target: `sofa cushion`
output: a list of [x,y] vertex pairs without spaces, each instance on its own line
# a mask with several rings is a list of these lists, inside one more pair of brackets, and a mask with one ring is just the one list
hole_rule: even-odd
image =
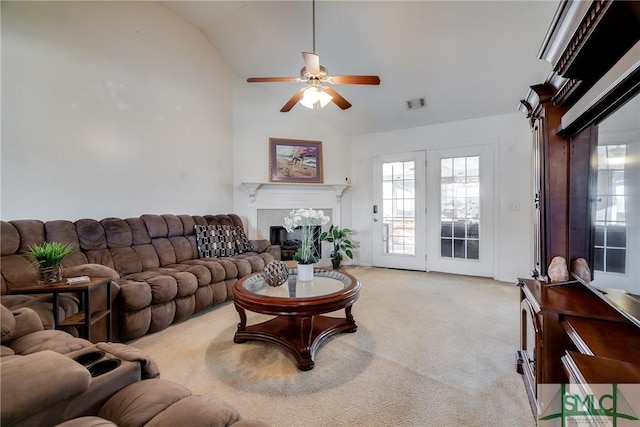
[[13,336],[15,329],[16,325],[16,321],[11,311],[3,305],[0,305],[0,317],[1,339],[2,343],[8,342]]
[[20,236],[20,245],[18,250],[20,253],[28,251],[30,246],[34,244],[42,244],[45,240],[45,229],[44,222],[37,220],[26,219],[24,220],[15,220],[9,221],[17,230]]
[[3,237],[0,239],[1,253],[2,256],[12,255],[18,252],[20,244],[20,235],[17,229],[11,224],[5,221],[0,221],[0,235]]
[[87,258],[80,250],[80,245],[78,235],[74,223],[70,221],[62,220],[55,220],[45,222],[46,240],[50,242],[58,242],[69,245],[73,248],[73,252],[65,257],[63,261],[63,266],[70,266],[82,264],[87,262]]
[[95,416],[85,416],[83,417],[75,418],[56,425],[55,427],[118,427],[117,424],[105,419]]
[[226,402],[212,395],[191,395],[180,400],[161,412],[150,420],[145,426],[148,427],[159,427],[175,425],[182,425],[187,419],[190,426],[206,426],[217,427],[229,426],[240,420],[240,414]]
[[130,247],[119,248],[111,249],[111,254],[115,270],[120,274],[123,275],[134,273],[142,271],[142,264],[135,250]]
[[79,239],[80,247],[83,251],[95,251],[107,249],[107,241],[103,225],[99,222],[93,219],[82,219],[75,222],[76,231],[77,231]]
[[211,225],[207,226],[195,225],[199,258],[221,257],[232,256],[236,254],[236,245],[232,226],[224,225]]
[[81,338],[74,337],[67,333],[59,330],[48,329],[28,334],[16,339],[11,342],[10,347],[18,354],[24,355],[36,353],[49,350],[62,354],[69,353],[75,351],[91,346],[91,342]]
[[125,220],[131,229],[133,241],[133,245],[142,245],[151,243],[151,238],[147,230],[145,222],[140,218],[127,218]]
[[[22,307],[10,310],[3,305],[2,306],[2,343],[7,345],[11,341],[27,335],[44,329],[42,322],[36,311],[28,307]],[[9,327],[11,327],[10,333],[5,335],[5,330]],[[11,318],[8,317],[10,314]]]
[[149,244],[143,244],[139,245],[133,246],[134,251],[136,252],[139,258],[143,268],[143,271],[146,270],[159,267],[160,265],[160,261],[153,245]]
[[120,426],[142,426],[159,413],[163,411],[173,404],[191,395],[190,391],[184,386],[162,379],[150,379],[135,383],[121,390],[109,399],[105,405],[100,409],[98,416],[108,419]]
[[117,218],[106,218],[101,221],[104,228],[107,240],[107,244],[110,249],[119,248],[125,248],[133,245],[133,237],[131,229],[125,220]]
[[175,264],[177,261],[176,254],[174,248],[168,238],[155,238],[152,240],[152,244],[159,258],[160,266],[165,266],[171,264]]
[[189,215],[178,215],[183,224],[184,236],[190,235],[194,235],[195,233],[194,227],[196,224],[194,218]]
[[1,261],[2,275],[6,283],[9,288],[17,288],[24,285],[36,283],[38,279],[38,271],[32,262],[23,255],[19,255],[15,255],[3,256]]
[[52,351],[44,350],[28,356],[12,358],[2,364],[1,388],[2,392],[2,424],[11,425],[49,406],[55,405],[83,392],[89,388],[91,381],[91,375],[85,367],[67,357]]
[[140,217],[144,222],[150,237],[153,239],[161,237],[168,237],[169,229],[167,223],[163,217],[159,215],[151,214],[145,214]]
[[167,214],[162,215],[167,225],[168,231],[168,237],[180,236],[184,235],[183,223],[177,215]]

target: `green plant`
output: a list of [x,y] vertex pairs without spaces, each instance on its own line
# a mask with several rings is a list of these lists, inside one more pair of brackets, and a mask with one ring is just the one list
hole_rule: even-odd
[[36,263],[40,268],[55,267],[59,266],[64,258],[74,251],[73,247],[59,242],[46,242],[41,245],[37,244],[29,246],[26,255]]
[[326,241],[333,244],[333,249],[330,255],[331,258],[334,263],[334,267],[339,265],[343,258],[343,255],[353,260],[353,253],[352,251],[355,247],[349,238],[353,231],[347,228],[341,228],[332,224],[328,231],[321,233],[320,238],[319,236],[320,241]]

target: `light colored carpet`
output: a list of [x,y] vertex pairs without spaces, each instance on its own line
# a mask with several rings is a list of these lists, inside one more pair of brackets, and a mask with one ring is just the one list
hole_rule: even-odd
[[[232,342],[239,318],[232,303],[227,303],[160,332],[128,343],[150,354],[159,364],[162,377],[185,385],[195,393],[212,393],[230,403],[246,418],[257,418],[276,426],[535,426],[521,376],[515,372],[515,353],[519,340],[519,318],[518,289],[514,284],[463,276],[361,267],[351,267],[346,270],[363,282],[360,297],[353,307],[353,314],[358,326],[358,332],[341,334],[330,339],[317,353],[315,368],[307,372],[298,371],[293,356],[277,345],[252,341],[241,344]],[[259,322],[265,316],[248,313],[249,324]]]

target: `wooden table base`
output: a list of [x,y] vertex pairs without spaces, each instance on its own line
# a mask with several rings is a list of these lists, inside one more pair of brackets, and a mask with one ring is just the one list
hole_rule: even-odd
[[319,315],[309,316],[279,316],[259,324],[247,326],[245,310],[236,305],[241,321],[238,325],[238,329],[234,337],[234,342],[242,343],[248,340],[258,340],[277,344],[282,346],[295,356],[300,370],[305,371],[313,369],[315,356],[318,349],[327,339],[336,334],[343,332],[353,333],[358,329],[351,313],[351,307],[345,308],[346,318],[337,318]]

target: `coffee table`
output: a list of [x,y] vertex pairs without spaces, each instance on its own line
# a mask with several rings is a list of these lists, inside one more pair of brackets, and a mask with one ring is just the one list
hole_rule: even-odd
[[[233,287],[234,303],[241,319],[234,338],[235,343],[242,343],[248,340],[259,340],[277,344],[282,346],[295,356],[298,368],[303,371],[313,370],[315,355],[320,346],[330,337],[341,332],[356,332],[357,326],[351,313],[352,306],[358,298],[361,285],[356,278],[342,271],[319,269],[314,269],[314,279],[310,281],[297,281],[296,269],[290,269],[289,280],[279,287],[271,287],[265,281],[261,273],[256,273],[239,280]],[[275,316],[271,319],[255,325],[248,325],[245,310]],[[345,309],[345,318],[321,315]]]

